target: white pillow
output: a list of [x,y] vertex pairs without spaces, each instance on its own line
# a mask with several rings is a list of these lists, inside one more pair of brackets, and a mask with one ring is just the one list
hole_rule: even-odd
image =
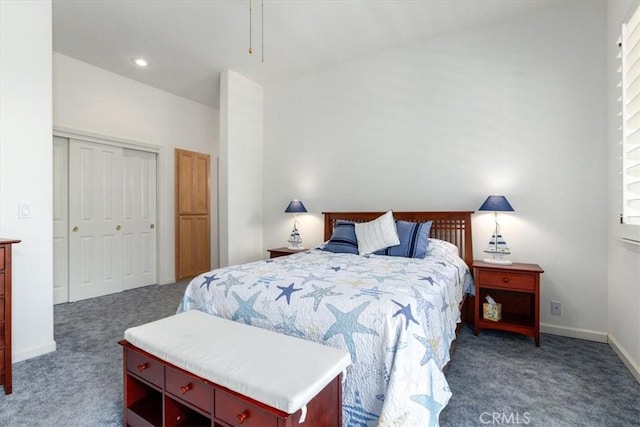
[[364,223],[355,223],[355,232],[357,240],[359,253],[361,255],[369,254],[381,249],[400,244],[396,227],[395,222],[393,218],[392,211],[389,211],[372,221]]
[[444,257],[448,254],[452,254],[459,257],[459,250],[457,246],[449,242],[442,240],[433,238],[429,238],[427,248],[427,255],[430,256]]

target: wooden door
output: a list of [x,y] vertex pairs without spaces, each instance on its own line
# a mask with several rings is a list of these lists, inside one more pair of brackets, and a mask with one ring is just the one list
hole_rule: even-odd
[[156,166],[157,162],[155,153],[141,151],[129,149],[124,149],[123,156],[123,173],[124,177],[123,200],[123,261],[124,289],[126,290],[157,283],[156,254],[157,250],[156,237],[156,181],[157,177]]
[[179,280],[195,276],[210,269],[210,155],[177,149],[175,149],[175,173],[176,233],[175,244],[176,264],[175,268],[176,280]]
[[69,300],[74,301],[122,291],[123,287],[122,274],[122,188],[123,184],[122,165],[123,148],[86,142],[70,139],[69,144],[69,255],[70,260],[69,273]]

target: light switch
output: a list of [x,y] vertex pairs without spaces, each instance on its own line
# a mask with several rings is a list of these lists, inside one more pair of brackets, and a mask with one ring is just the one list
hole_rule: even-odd
[[18,218],[21,219],[30,219],[31,217],[31,207],[30,203],[26,202],[18,202]]

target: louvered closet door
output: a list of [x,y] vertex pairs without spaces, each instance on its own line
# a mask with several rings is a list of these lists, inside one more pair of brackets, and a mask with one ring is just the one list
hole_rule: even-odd
[[122,193],[123,179],[122,168],[123,148],[79,141],[71,139],[69,146],[69,247],[70,267],[69,300],[73,301],[123,291],[122,248],[122,226],[123,222]]
[[123,156],[123,173],[124,177],[123,200],[123,259],[124,289],[130,289],[157,283],[156,254],[156,154],[136,150],[124,149]]

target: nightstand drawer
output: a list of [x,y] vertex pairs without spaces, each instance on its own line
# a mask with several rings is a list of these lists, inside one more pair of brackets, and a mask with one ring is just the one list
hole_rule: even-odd
[[535,291],[535,276],[530,274],[501,271],[492,271],[480,270],[476,279],[481,286],[505,289],[513,289],[527,291]]

